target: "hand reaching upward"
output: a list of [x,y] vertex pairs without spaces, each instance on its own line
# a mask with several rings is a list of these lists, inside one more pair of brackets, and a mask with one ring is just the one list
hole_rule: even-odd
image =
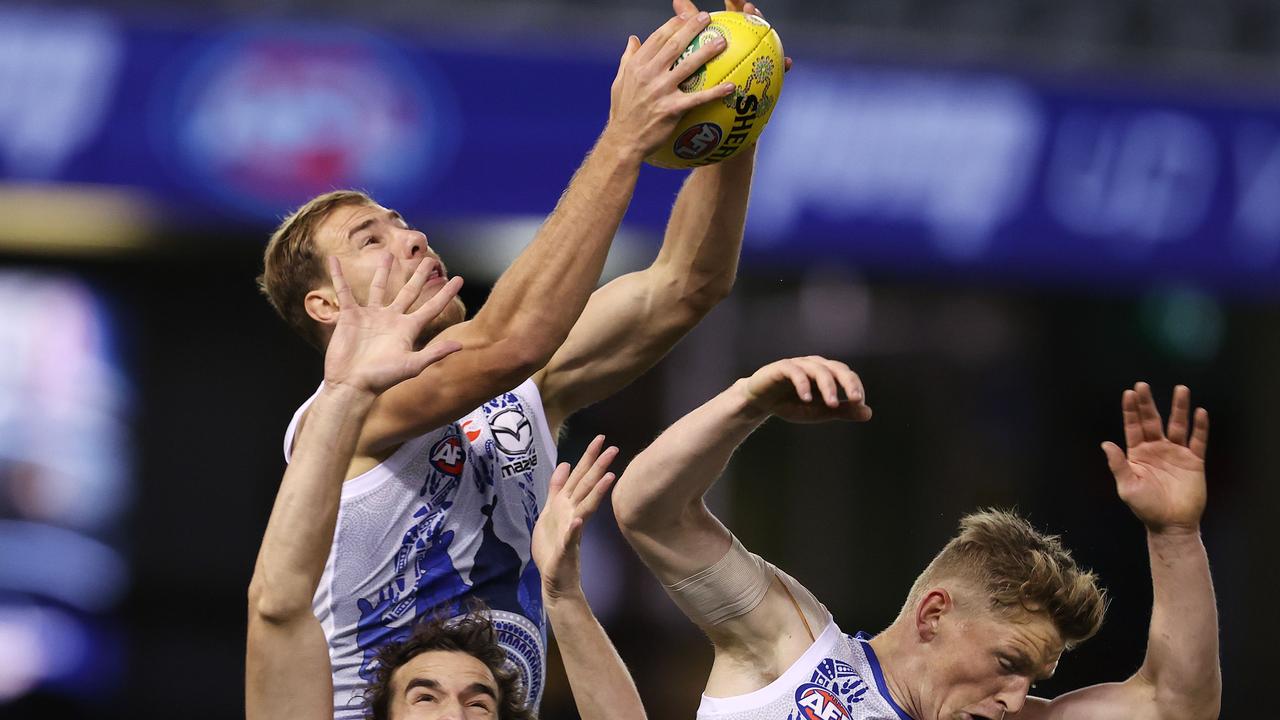
[[1111,442],[1104,442],[1102,446],[1115,479],[1118,494],[1151,532],[1196,532],[1206,504],[1206,485],[1204,463],[1208,436],[1209,418],[1205,408],[1197,408],[1189,423],[1190,390],[1181,384],[1174,389],[1172,408],[1166,431],[1148,385],[1140,382],[1122,395],[1122,410],[1127,453]]
[[422,331],[453,299],[462,285],[462,277],[454,276],[416,310],[409,310],[424,292],[433,263],[422,262],[389,305],[383,305],[386,284],[393,257],[388,253],[384,257],[372,280],[366,307],[356,302],[336,257],[329,257],[329,270],[339,303],[338,319],[325,356],[325,382],[332,386],[343,386],[376,395],[404,380],[417,376],[429,365],[460,349],[461,345],[454,341],[440,341],[415,350],[415,345]]
[[587,519],[596,511],[615,478],[614,474],[605,472],[619,451],[615,446],[602,450],[605,436],[597,436],[570,473],[569,463],[560,463],[551,479],[547,503],[536,523],[532,538],[532,556],[542,576],[544,594],[556,600],[566,595],[581,593],[580,580],[579,553],[583,528]]
[[[836,420],[865,421],[871,419],[872,411],[866,401],[861,380],[846,364],[816,356],[779,360],[765,366],[749,377],[738,381],[735,385],[753,407],[765,413],[778,416],[791,422],[808,423]],[[819,393],[815,396],[813,390],[815,384]]]

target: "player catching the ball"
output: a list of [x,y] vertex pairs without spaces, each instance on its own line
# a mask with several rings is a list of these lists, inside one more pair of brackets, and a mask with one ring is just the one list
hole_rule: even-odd
[[[572,413],[617,391],[655,363],[727,293],[734,283],[754,162],[754,149],[745,149],[726,162],[692,171],[675,202],[658,256],[647,269],[620,277],[594,292],[610,245],[632,195],[642,160],[671,133],[679,117],[690,108],[726,97],[734,88],[726,83],[686,94],[678,84],[724,47],[709,41],[676,65],[682,52],[709,23],[709,16],[677,7],[681,12],[643,41],[630,37],[611,88],[609,119],[600,137],[533,241],[494,285],[486,303],[469,321],[456,298],[423,331],[417,342],[456,341],[464,347],[380,395],[370,408],[347,467],[332,544],[313,602],[332,660],[336,717],[359,718],[361,691],[375,677],[379,647],[407,637],[414,623],[437,608],[477,597],[490,607],[501,640],[535,708],[543,689],[545,632],[539,575],[530,553],[530,532],[547,496],[559,427]],[[394,260],[375,291],[388,298],[412,281],[425,287],[418,302],[427,302],[446,285],[449,272],[424,235],[408,225],[400,215],[358,192],[335,192],[313,199],[286,219],[267,245],[261,286],[276,310],[295,330],[321,349],[330,342],[340,310],[339,296],[323,270],[328,258],[338,259],[360,302],[388,252]],[[284,440],[288,459],[297,432],[308,423],[315,396],[297,411]]]
[[[250,720],[317,720],[334,717],[334,698],[328,646],[321,623],[312,612],[311,601],[322,577],[338,517],[344,471],[356,447],[363,426],[381,394],[461,348],[456,341],[441,340],[415,351],[421,329],[449,305],[462,282],[456,277],[413,310],[423,295],[427,273],[416,272],[386,308],[381,304],[392,258],[384,254],[363,307],[357,303],[336,259],[329,260],[339,311],[325,356],[325,383],[313,402],[306,427],[297,437],[294,461],[285,473],[263,540],[250,588],[246,666],[246,717]],[[543,571],[540,593],[558,638],[566,670],[583,720],[643,720],[644,714],[633,682],[582,594],[578,556],[583,524],[596,511],[614,477],[606,473],[617,449],[603,450],[603,438],[596,439],[571,474],[566,463],[557,468],[551,480],[547,506],[532,532],[534,557]],[[416,626],[408,639],[383,646],[375,678],[359,710],[373,719],[480,718],[514,720],[533,718],[519,677],[509,667],[494,624],[485,612],[474,612],[457,620],[435,617]]]
[[612,505],[626,537],[684,612],[711,638],[716,654],[697,717],[727,720],[999,720],[1007,715],[1030,720],[1211,720],[1219,713],[1221,691],[1215,598],[1199,525],[1206,499],[1204,464],[1208,430],[1208,413],[1198,408],[1191,418],[1189,390],[1178,386],[1166,431],[1146,383],[1124,392],[1122,406],[1127,453],[1108,441],[1103,445],[1120,497],[1146,526],[1155,597],[1143,666],[1125,681],[1087,687],[1050,700],[1027,696],[1034,681],[1052,676],[1063,651],[1095,634],[1102,621],[1106,602],[1093,574],[1080,568],[1056,537],[1043,535],[1012,513],[989,510],[964,517],[959,531],[916,580],[896,620],[876,637],[844,635],[821,603],[792,578],[745,549],[707,509],[702,499],[740,443],[771,415],[795,422],[870,419],[860,379],[842,363],[811,357],[776,362],[737,383],[672,426],[631,463],[615,490]]

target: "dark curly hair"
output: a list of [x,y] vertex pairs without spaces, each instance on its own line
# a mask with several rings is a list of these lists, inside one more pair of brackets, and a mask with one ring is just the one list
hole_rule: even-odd
[[449,651],[465,653],[482,662],[492,673],[498,685],[498,720],[536,720],[535,711],[526,705],[525,691],[515,670],[508,661],[507,652],[498,644],[498,635],[485,607],[478,603],[470,606],[465,615],[454,617],[440,612],[416,625],[407,639],[384,646],[377,655],[374,680],[364,694],[367,720],[390,720],[392,678],[396,671],[422,653],[432,651]]

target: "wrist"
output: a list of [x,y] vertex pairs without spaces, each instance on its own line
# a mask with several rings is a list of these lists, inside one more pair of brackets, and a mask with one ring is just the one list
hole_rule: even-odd
[[750,422],[761,423],[773,415],[772,410],[767,407],[760,398],[749,390],[749,378],[741,378],[735,382],[725,394],[731,407],[732,416]]
[[1200,527],[1197,522],[1195,525],[1166,525],[1158,528],[1146,527],[1148,537],[1152,542],[1171,543],[1194,541],[1198,542],[1200,538]]
[[611,160],[629,168],[633,167],[637,173],[647,154],[646,149],[641,145],[630,135],[620,130],[610,120],[598,139],[592,154],[607,160]]
[[371,407],[377,395],[372,391],[366,388],[360,388],[342,381],[331,381],[327,379],[323,382],[317,401],[323,399],[360,409],[367,409]]
[[571,587],[550,587],[544,584],[542,588],[543,603],[548,612],[552,612],[559,607],[585,605],[587,600],[579,582]]

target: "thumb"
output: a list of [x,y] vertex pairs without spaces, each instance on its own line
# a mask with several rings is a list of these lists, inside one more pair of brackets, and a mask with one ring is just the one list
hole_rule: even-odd
[[634,35],[630,35],[623,53],[620,60],[620,67],[624,66],[640,47],[641,43],[638,37]]
[[412,356],[414,365],[417,369],[417,374],[422,372],[425,368],[449,355],[462,349],[462,345],[458,341],[446,340],[432,343],[421,349],[414,352]]
[[1127,479],[1131,474],[1131,470],[1125,453],[1113,442],[1109,441],[1102,443],[1101,447],[1106,457],[1109,468],[1118,482]]

